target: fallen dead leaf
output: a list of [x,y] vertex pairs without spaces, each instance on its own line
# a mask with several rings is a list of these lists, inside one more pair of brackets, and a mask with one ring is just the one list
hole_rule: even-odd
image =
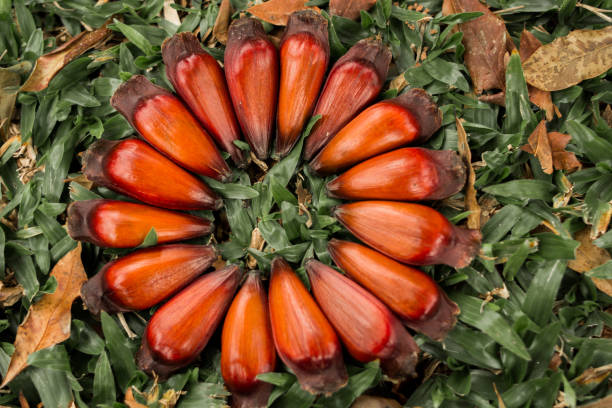
[[4,308],[12,306],[16,303],[22,298],[24,291],[23,287],[19,284],[15,286],[5,286],[3,282],[0,282],[0,305]]
[[[528,85],[528,90],[530,101],[534,104],[542,109],[546,112],[546,119],[549,121],[553,120],[555,111],[555,107],[552,101],[550,92],[542,90],[532,85]],[[536,50],[542,46],[541,42],[530,32],[524,29],[520,38],[520,45],[519,54],[522,62],[526,61]]]
[[87,279],[81,259],[81,247],[80,242],[76,248],[68,253],[55,265],[50,275],[57,279],[57,287],[54,293],[43,295],[40,300],[31,306],[24,320],[18,328],[14,345],[15,349],[10,361],[9,366],[0,388],[4,386],[15,378],[27,365],[28,356],[33,352],[53,346],[69,338],[70,334],[71,314],[71,307],[74,299],[80,296],[80,289]]
[[[257,227],[252,231],[251,238],[249,248],[252,248],[261,251],[266,242],[262,235]],[[257,260],[253,256],[249,254],[247,258],[247,267],[250,269],[255,269],[257,266]]]
[[408,87],[408,83],[403,72],[392,79],[389,85],[389,89],[395,89],[399,92],[398,93],[402,91],[407,85]]
[[30,408],[29,404],[27,400],[24,395],[22,390],[20,390],[19,393],[19,399],[20,407],[23,408]]
[[[576,259],[568,261],[568,267],[577,272],[584,273],[607,262],[612,258],[606,250],[598,247],[592,243],[592,239],[590,235],[590,228],[586,228],[574,234],[574,239],[580,243],[576,251]],[[592,278],[593,282],[597,288],[608,295],[612,296],[612,280]]]
[[271,0],[260,4],[255,5],[247,9],[247,11],[256,17],[271,24],[284,26],[286,25],[290,14],[296,11],[308,9],[313,9],[318,10],[318,8],[308,7],[304,4],[309,0]]
[[523,67],[525,78],[529,84],[546,91],[555,91],[565,89],[577,84],[586,79],[590,79],[608,71],[612,66],[612,25],[599,30],[576,30],[571,32],[566,36],[558,38],[552,42],[539,48],[524,62]]
[[471,163],[471,151],[468,142],[466,132],[460,120],[456,118],[456,123],[458,138],[458,148],[459,154],[463,160],[467,168],[468,174],[465,189],[465,207],[470,213],[467,219],[467,226],[471,229],[480,229],[481,208],[477,200],[475,186],[475,173]]
[[607,378],[612,372],[612,364],[608,364],[597,368],[589,367],[573,381],[581,385],[598,384]]
[[231,17],[232,11],[230,0],[222,0],[217,17],[214,24],[212,32],[214,38],[216,38],[220,43],[225,45],[227,43],[228,33],[228,29]]
[[330,14],[339,16],[355,20],[359,18],[361,10],[367,11],[376,4],[376,0],[330,0],[329,5]]
[[363,395],[358,397],[355,401],[351,406],[351,408],[401,408],[401,404],[394,400],[387,398],[378,397],[372,396]]
[[528,144],[521,147],[521,149],[537,157],[544,173],[552,174],[553,168],[559,170],[573,170],[582,166],[576,157],[574,153],[566,151],[565,148],[571,139],[570,135],[557,132],[547,132],[546,127],[546,121],[542,120],[534,130],[528,139]]
[[112,34],[112,31],[106,28],[107,22],[102,27],[94,31],[84,31],[51,52],[43,55],[37,59],[33,71],[21,88],[22,91],[40,91],[46,88],[51,80],[65,65],[91,48],[97,48],[106,42]]
[[536,127],[528,139],[528,144],[522,147],[521,149],[537,157],[544,173],[552,174],[553,170],[553,165],[552,152],[547,130],[546,127],[546,120],[542,120]]
[[481,94],[485,90],[496,89],[505,90],[505,57],[507,53],[507,31],[503,20],[491,12],[488,7],[476,0],[444,0],[442,11],[443,15],[466,12],[483,12],[483,15],[475,19],[459,25],[459,30],[463,32],[463,44],[465,48],[464,60],[473,82],[477,94]]
[[178,12],[175,8],[172,8],[171,5],[174,4],[174,0],[164,0],[163,9],[163,11],[164,19],[178,26],[182,25],[181,24],[181,21]]
[[0,136],[6,137],[6,132],[11,120],[12,119],[17,95],[17,91],[10,90],[9,87],[18,87],[20,83],[20,75],[16,72],[4,68],[0,68]]
[[584,405],[580,405],[579,408],[609,408],[612,404],[612,395],[608,395],[608,396],[601,399],[597,401]]
[[612,128],[612,109],[610,105],[608,104],[601,114],[602,118],[606,121],[607,125]]
[[125,394],[124,403],[126,405],[130,408],[147,408],[147,405],[142,404],[136,401],[134,397],[132,387],[129,387]]

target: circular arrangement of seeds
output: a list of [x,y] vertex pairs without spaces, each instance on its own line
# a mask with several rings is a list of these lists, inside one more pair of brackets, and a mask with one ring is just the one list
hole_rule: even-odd
[[[158,245],[134,251],[110,262],[84,285],[83,296],[91,313],[146,310],[164,301],[148,322],[137,357],[139,368],[162,378],[194,361],[221,324],[221,371],[235,407],[265,407],[273,385],[256,379],[258,374],[276,370],[276,354],[296,376],[302,388],[314,394],[331,394],[344,386],[348,379],[341,345],[358,362],[379,360],[384,373],[396,379],[413,374],[419,350],[405,326],[439,341],[455,324],[458,308],[428,275],[410,265],[445,264],[459,269],[468,265],[480,248],[480,232],[456,227],[433,208],[413,202],[446,199],[461,190],[465,181],[465,167],[456,152],[404,146],[424,142],[440,128],[441,114],[434,102],[422,89],[409,89],[397,97],[374,103],[384,85],[392,54],[376,39],[360,40],[327,71],[330,57],[326,19],[313,11],[302,11],[291,14],[278,51],[257,19],[241,18],[230,25],[223,69],[191,33],[176,34],[161,46],[167,77],[178,96],[137,74],[119,87],[110,102],[144,139],[99,140],[83,155],[83,172],[90,181],[141,202],[100,199],[74,202],[67,211],[70,236],[106,248],[137,248],[154,228]],[[322,177],[340,174],[325,185],[327,197],[346,201],[319,215],[344,226],[357,240],[330,238],[326,246],[301,259],[311,287],[311,293],[289,263],[296,260],[269,246],[264,251],[271,272],[255,271],[256,262],[238,262],[204,274],[218,260],[219,250],[212,245],[172,243],[213,234],[213,221],[187,212],[211,209],[216,216],[224,211],[224,202],[214,184],[235,181],[238,170],[232,171],[221,152],[226,151],[237,169],[247,169],[252,161],[264,166],[273,144],[274,159],[303,157],[307,171]],[[277,203],[278,212],[264,222],[284,223],[283,207]],[[328,265],[330,259],[343,273]],[[274,207],[272,201],[256,205]]]

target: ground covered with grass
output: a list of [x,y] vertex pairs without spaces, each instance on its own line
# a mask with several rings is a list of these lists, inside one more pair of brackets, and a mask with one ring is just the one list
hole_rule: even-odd
[[[348,359],[349,385],[329,397],[314,397],[301,389],[294,376],[279,364],[278,372],[262,377],[275,385],[270,402],[273,407],[350,407],[359,396],[363,406],[377,406],[362,395],[387,398],[385,403],[411,407],[612,407],[612,260],[606,248],[612,248],[612,232],[608,231],[612,208],[612,85],[608,72],[611,63],[610,2],[603,0],[487,0],[488,9],[476,0],[375,2],[271,1],[268,7],[250,10],[257,18],[274,22],[298,7],[317,7],[328,20],[332,63],[360,39],[377,36],[392,50],[393,58],[381,99],[392,97],[410,88],[425,88],[443,112],[442,127],[424,147],[457,150],[469,166],[468,184],[461,193],[432,205],[455,223],[482,230],[483,249],[470,266],[458,270],[445,266],[423,267],[462,309],[456,326],[442,343],[415,334],[423,353],[417,367],[418,377],[398,383],[387,380],[376,362],[364,364]],[[0,391],[0,404],[8,406],[83,407],[222,407],[230,400],[219,371],[219,335],[214,337],[197,362],[162,383],[138,370],[134,360],[146,322],[154,311],[95,317],[82,307],[76,271],[82,264],[88,277],[121,252],[72,241],[65,228],[67,206],[74,201],[101,197],[126,198],[94,185],[81,174],[81,153],[97,139],[121,139],[135,134],[128,122],[110,106],[109,99],[118,86],[135,74],[144,74],[156,84],[170,89],[159,50],[164,39],[178,32],[196,32],[209,53],[222,62],[228,22],[247,12],[256,3],[244,0],[172,1],[0,0],[0,171],[2,194],[0,209],[0,372],[6,383]],[[235,170],[230,184],[210,183],[225,198],[222,211],[198,213],[216,220],[215,236],[194,242],[217,242],[225,260],[268,271],[274,255],[283,255],[307,284],[302,261],[313,257],[331,263],[325,244],[332,237],[349,236],[328,211],[339,202],[326,196],[323,179],[315,176],[301,160],[302,141],[283,161],[253,162],[247,170]],[[269,36],[278,40],[284,27],[265,22]],[[21,327],[28,335],[16,341],[17,331],[29,312],[37,320]],[[57,294],[51,310],[40,302]],[[529,58],[542,43],[546,48],[538,58]],[[156,244],[154,230],[141,245]],[[555,46],[554,39],[569,36],[570,42]]]

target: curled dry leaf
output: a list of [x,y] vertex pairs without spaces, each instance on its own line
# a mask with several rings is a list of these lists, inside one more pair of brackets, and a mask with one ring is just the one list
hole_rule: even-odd
[[606,72],[612,68],[612,25],[599,30],[577,30],[570,32],[567,36],[558,38],[552,42],[537,49],[523,64],[523,68],[526,81],[531,85],[546,91],[555,91],[565,89],[577,84],[586,79],[593,78]]
[[88,32],[82,32],[61,46],[49,53],[43,55],[37,59],[35,66],[30,76],[21,88],[22,91],[40,91],[46,88],[53,77],[65,66],[71,61],[91,48],[97,48],[106,42],[112,34],[112,31],[106,28],[107,22],[102,27],[96,30]]
[[[604,249],[600,248],[593,244],[590,231],[590,228],[586,228],[574,234],[574,239],[580,243],[576,251],[576,255],[575,259],[568,262],[568,266],[573,270],[580,273],[585,273],[607,262],[612,259],[609,253]],[[598,289],[612,297],[612,280],[606,279],[592,278],[593,282]]]
[[133,390],[132,387],[129,387],[125,394],[124,403],[124,404],[128,406],[128,408],[147,408],[147,405],[142,404],[136,401],[133,394]]
[[329,4],[329,8],[331,15],[336,15],[355,20],[360,17],[360,11],[362,10],[366,11],[373,7],[377,0],[330,0]]
[[471,164],[471,150],[470,150],[467,138],[467,134],[460,120],[456,117],[456,123],[458,138],[458,151],[466,166],[468,172],[466,185],[465,188],[465,207],[470,213],[467,219],[467,226],[471,229],[480,229],[481,208],[477,200],[475,186],[475,172]]
[[271,0],[260,4],[255,5],[247,9],[247,11],[256,17],[271,24],[284,26],[286,25],[290,14],[296,11],[308,9],[312,9],[319,10],[315,7],[308,7],[304,4],[309,0]]
[[43,295],[41,299],[31,306],[23,322],[18,328],[14,345],[15,349],[6,374],[0,387],[4,386],[15,378],[27,365],[28,356],[33,352],[53,346],[69,338],[70,334],[71,308],[74,299],[80,296],[81,287],[87,279],[81,259],[81,246],[79,243],[76,248],[64,256],[55,266],[49,275],[56,278],[57,287],[54,293]]
[[1,67],[0,72],[0,135],[5,135],[13,115],[17,93],[18,92],[8,89],[11,87],[17,87],[20,83],[20,75],[16,72]]
[[[550,92],[542,90],[532,85],[528,85],[528,90],[530,101],[534,104],[542,109],[546,112],[546,118],[549,122],[553,119],[554,113],[556,110],[560,118],[559,113],[552,101]],[[536,50],[542,46],[541,42],[531,33],[527,30],[523,30],[520,40],[519,54],[522,62],[526,61]]]
[[497,89],[505,90],[505,58],[507,51],[507,31],[503,21],[478,0],[445,0],[442,9],[444,15],[467,12],[483,12],[482,16],[470,21],[459,25],[459,30],[463,32],[463,43],[465,50],[464,60],[473,82],[477,94],[481,94],[484,90]]
[[553,168],[559,170],[572,170],[583,166],[576,157],[574,153],[566,151],[565,148],[571,139],[570,135],[557,132],[547,132],[546,127],[546,121],[542,120],[529,137],[528,144],[521,147],[521,149],[537,157],[544,173],[552,174]]
[[611,406],[612,404],[612,395],[609,395],[597,401],[585,405],[581,405],[580,408],[607,408]]
[[228,33],[228,29],[232,13],[232,9],[230,0],[222,0],[217,17],[214,24],[212,34],[213,32],[213,37],[217,39],[221,43],[225,45],[227,43]]
[[0,282],[0,306],[4,308],[12,306],[19,301],[22,297],[24,293],[24,289],[21,285],[11,286],[5,286],[3,282]]

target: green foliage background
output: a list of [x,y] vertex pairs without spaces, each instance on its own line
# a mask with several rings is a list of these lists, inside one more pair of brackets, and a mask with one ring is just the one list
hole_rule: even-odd
[[[283,370],[263,377],[276,385],[271,399],[274,407],[347,407],[363,392],[395,398],[412,407],[497,407],[547,407],[552,407],[561,397],[570,408],[610,395],[610,379],[584,384],[576,380],[586,369],[612,363],[611,298],[596,289],[591,279],[567,268],[567,261],[574,258],[578,242],[571,238],[587,224],[596,224],[609,209],[612,198],[612,130],[601,116],[602,107],[612,102],[612,85],[607,74],[552,94],[562,116],[549,123],[549,129],[571,134],[569,149],[584,163],[583,169],[568,175],[557,170],[552,176],[543,173],[536,159],[519,149],[544,114],[530,103],[518,56],[512,56],[508,66],[506,108],[477,101],[470,92],[471,82],[463,61],[462,33],[451,31],[456,24],[477,17],[472,13],[441,17],[439,0],[420,1],[433,18],[425,23],[423,35],[410,27],[426,16],[406,7],[414,2],[381,0],[357,22],[329,15],[332,58],[337,58],[359,39],[379,34],[393,51],[394,62],[389,79],[403,72],[410,87],[424,87],[436,100],[444,114],[442,128],[427,145],[436,149],[457,149],[456,117],[463,118],[474,160],[483,160],[475,181],[479,195],[497,199],[496,212],[483,227],[483,255],[469,267],[457,270],[442,266],[422,268],[436,278],[462,310],[457,327],[442,344],[417,334],[418,343],[427,354],[419,366],[420,377],[397,386],[384,381],[376,362],[364,365],[349,361],[350,385],[328,398],[316,398],[302,391],[291,374]],[[74,200],[118,196],[105,188],[88,190],[70,179],[79,175],[79,153],[98,138],[118,139],[134,134],[129,125],[109,104],[109,98],[121,82],[137,72],[170,89],[161,61],[160,46],[164,38],[181,31],[209,32],[218,12],[219,1],[192,1],[187,9],[176,5],[183,19],[180,27],[160,18],[163,0],[119,0],[98,5],[92,0],[0,0],[0,65],[18,72],[25,81],[24,64],[55,48],[55,38],[62,30],[74,36],[87,26],[97,28],[112,16],[114,36],[109,49],[90,52],[67,65],[43,92],[18,94],[17,116],[22,142],[28,141],[36,148],[36,165],[45,167],[23,184],[15,155],[21,144],[15,141],[0,158],[2,201],[0,216],[16,221],[16,229],[0,223],[0,272],[4,280],[11,276],[26,289],[21,302],[0,311],[0,373],[6,373],[17,327],[34,301],[55,289],[56,282],[47,276],[53,264],[76,245],[64,230],[66,204]],[[336,201],[326,197],[323,180],[312,176],[300,161],[300,145],[259,182],[239,170],[230,185],[212,184],[224,197],[232,239],[220,245],[225,259],[242,263],[248,251],[265,271],[269,265],[272,248],[297,265],[312,255],[330,263],[325,247],[329,235],[342,236],[347,233],[327,214]],[[29,367],[0,394],[0,404],[16,406],[20,390],[33,405],[40,400],[47,407],[67,407],[72,400],[79,407],[122,407],[123,395],[130,385],[146,393],[155,383],[136,367],[133,358],[150,311],[124,315],[136,338],[130,339],[115,317],[104,314],[97,321],[76,302],[70,340],[30,356]],[[608,23],[570,0],[488,0],[492,9],[512,9],[501,14],[515,43],[525,27],[545,44],[578,28],[600,28]],[[228,395],[221,383],[218,340],[213,340],[198,362],[158,387],[159,397],[168,390],[185,391],[177,407],[224,406]],[[83,261],[91,276],[109,259],[119,253],[84,244]],[[313,224],[307,229],[294,192],[298,177],[314,197],[309,209]],[[468,214],[448,205],[448,201],[434,205],[457,224]],[[268,244],[262,251],[246,248],[256,225]],[[482,296],[505,285],[509,298],[496,296],[484,306]],[[567,192],[571,183],[573,190],[569,203],[561,208],[552,204]],[[610,262],[593,271],[599,277],[612,278]],[[602,248],[612,248],[612,231],[595,241]],[[416,65],[414,49],[428,48],[428,58]],[[584,1],[595,7],[612,9],[610,0]],[[247,7],[246,0],[231,0],[237,15]],[[561,357],[558,369],[548,368],[554,353]],[[222,48],[207,48],[214,57],[223,59]],[[558,235],[538,227],[543,221],[554,227]],[[310,1],[326,11],[327,0]],[[153,233],[145,244],[156,242]],[[395,96],[390,90],[381,97]],[[296,269],[306,281],[302,268]]]

